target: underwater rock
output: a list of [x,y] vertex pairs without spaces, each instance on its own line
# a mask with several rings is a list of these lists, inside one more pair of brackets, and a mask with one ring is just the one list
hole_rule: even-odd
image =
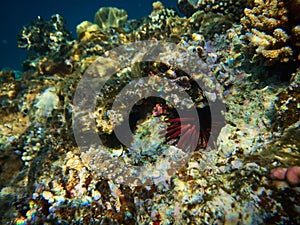
[[293,72],[292,77],[290,81],[290,85],[284,90],[280,93],[278,94],[278,98],[275,105],[276,109],[276,116],[275,114],[276,119],[274,123],[274,130],[277,131],[282,131],[295,123],[299,121],[300,115],[300,71],[299,68],[294,74]]
[[22,102],[19,102],[18,99],[22,90],[22,82],[21,82],[15,78],[15,72],[10,70],[0,71],[0,78],[1,82],[0,91],[0,149],[5,149],[11,145],[26,129],[30,123],[29,116],[24,114],[18,110],[22,107]]
[[19,81],[16,81],[15,75],[14,71],[10,70],[3,70],[5,71],[0,71],[0,79],[1,83],[0,92],[0,97],[1,103],[0,108],[4,110],[6,106],[7,111],[9,108],[13,108],[13,101],[16,97],[21,87],[20,85],[21,85]]
[[[12,148],[8,148],[4,150],[2,150],[0,157],[0,169],[1,167],[0,176],[0,190],[4,187],[6,187],[10,185],[14,178],[19,172],[23,165],[23,164],[18,155],[14,154],[13,150]],[[2,139],[1,142],[3,142]]]
[[4,71],[0,71],[0,78],[1,82],[6,83],[8,83],[13,82],[16,78],[14,71],[10,70],[2,70]]

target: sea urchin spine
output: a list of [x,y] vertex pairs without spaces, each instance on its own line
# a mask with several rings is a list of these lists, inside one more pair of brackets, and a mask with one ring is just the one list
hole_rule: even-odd
[[[166,142],[168,142],[172,140],[180,138],[177,144],[177,147],[183,149],[187,148],[189,146],[190,150],[193,151],[197,147],[199,142],[200,147],[205,148],[207,144],[209,137],[209,129],[206,129],[200,128],[200,131],[193,123],[195,122],[195,118],[191,117],[187,117],[183,118],[176,118],[168,119],[167,122],[171,124],[167,129],[166,134]],[[199,141],[200,138],[200,143]]]

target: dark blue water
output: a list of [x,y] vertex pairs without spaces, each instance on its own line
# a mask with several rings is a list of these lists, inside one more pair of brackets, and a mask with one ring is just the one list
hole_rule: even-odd
[[[78,24],[83,21],[86,20],[93,22],[94,15],[100,7],[111,6],[125,9],[128,13],[130,19],[138,19],[149,14],[152,10],[152,6],[153,0],[104,0],[93,0],[81,1],[77,0],[45,1],[30,0],[26,1],[22,0],[10,0],[6,1],[2,1],[0,11],[0,28],[1,32],[0,43],[0,70],[7,67],[17,70],[21,70],[21,65],[27,54],[26,50],[17,48],[17,35],[22,28],[23,25],[28,24],[33,20],[40,16],[45,20],[49,20],[52,15],[58,13],[66,19],[67,23],[67,27],[72,33],[73,39],[76,36],[75,29]],[[176,6],[177,0],[161,0],[165,6]]]

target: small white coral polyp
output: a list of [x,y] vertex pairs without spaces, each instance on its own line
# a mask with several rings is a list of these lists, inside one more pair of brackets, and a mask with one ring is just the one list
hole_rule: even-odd
[[36,109],[37,107],[37,111],[36,115],[39,117],[50,117],[52,113],[53,109],[57,109],[59,101],[59,97],[57,95],[55,91],[55,87],[49,87],[38,97],[37,98],[37,102],[35,105]]

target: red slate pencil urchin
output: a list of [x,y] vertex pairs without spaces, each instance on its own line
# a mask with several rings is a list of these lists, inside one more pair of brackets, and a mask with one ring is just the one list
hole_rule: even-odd
[[[213,142],[211,137],[217,137],[220,126],[212,126],[212,124],[217,124],[221,125],[221,122],[215,121],[217,117],[211,115],[216,113],[215,107],[219,104],[217,99],[212,103],[210,103],[205,95],[205,93],[200,86],[203,82],[198,83],[184,71],[164,65],[157,65],[156,63],[154,72],[149,72],[149,76],[155,80],[156,88],[169,96],[171,101],[177,100],[172,103],[160,97],[148,97],[140,100],[132,109],[130,113],[129,120],[131,131],[134,133],[137,122],[145,119],[150,111],[154,117],[163,116],[168,127],[160,132],[165,135],[165,143],[172,145],[174,145],[183,150],[188,150],[207,149],[213,147]],[[183,101],[178,100],[180,95],[175,93],[183,93],[183,92],[189,96],[189,100]],[[160,83],[165,84],[162,82],[166,79],[175,86],[164,86],[161,88]],[[172,76],[169,76],[171,70],[173,71]],[[214,104],[212,109],[210,104]],[[220,110],[217,114],[221,115]],[[181,116],[179,116],[179,112],[181,112]]]
[[[204,107],[206,108],[197,109],[197,118],[193,117],[175,117],[169,118],[165,121],[170,124],[169,125],[165,133],[166,137],[166,142],[169,143],[176,144],[177,147],[183,149],[189,148],[190,152],[198,148],[205,149],[207,146],[210,137],[211,129],[211,119],[209,107]],[[199,127],[196,125],[199,120]]]

